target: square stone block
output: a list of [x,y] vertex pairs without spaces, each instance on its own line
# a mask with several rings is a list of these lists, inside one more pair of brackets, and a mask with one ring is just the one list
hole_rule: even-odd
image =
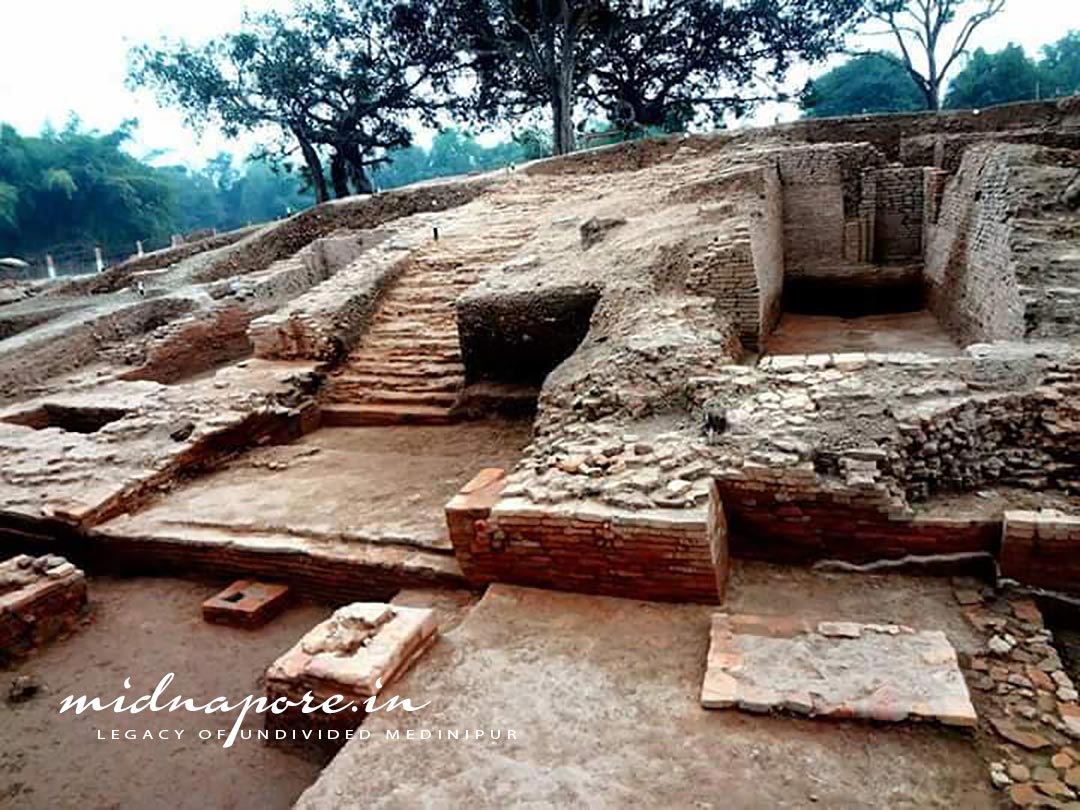
[[274,583],[266,583],[250,580],[238,580],[218,594],[203,602],[202,609],[203,619],[208,622],[233,625],[248,628],[256,628],[265,624],[278,614],[287,606],[290,595],[289,589],[286,585]]
[[909,627],[837,621],[812,625],[799,618],[717,614],[713,615],[710,650],[700,701],[705,708],[736,708],[752,712],[786,711],[808,716],[886,721],[931,720],[954,726],[973,727],[978,722],[954,649],[942,631],[917,631]]
[[[366,716],[365,701],[382,693],[431,647],[437,632],[434,610],[426,608],[401,607],[382,603],[353,603],[337,610],[331,617],[311,630],[291,649],[270,666],[266,674],[267,697],[272,701],[282,697],[297,702],[309,691],[316,704],[338,695],[354,707],[338,712],[304,712],[298,706],[279,714],[269,712],[265,715],[267,728],[273,732],[284,729],[289,735],[287,743],[321,752],[337,750],[346,740],[345,732],[356,728]],[[420,696],[401,695],[402,699],[412,697],[415,703],[423,702]],[[312,732],[305,737],[298,732]]]

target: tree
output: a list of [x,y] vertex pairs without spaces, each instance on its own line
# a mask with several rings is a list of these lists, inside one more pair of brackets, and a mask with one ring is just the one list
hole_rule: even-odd
[[154,88],[163,103],[181,108],[192,125],[218,124],[228,136],[270,125],[278,130],[281,155],[299,149],[318,201],[328,199],[323,150],[330,150],[330,178],[337,196],[350,194],[350,185],[362,192],[371,191],[367,168],[379,162],[382,151],[407,145],[411,139],[407,123],[417,118],[430,123],[448,93],[458,62],[448,16],[425,0],[307,0],[287,15],[272,13],[245,17],[244,30],[196,48],[184,43],[165,43],[162,48],[139,47],[132,53],[131,84]]
[[830,117],[878,113],[917,111],[923,109],[925,101],[923,95],[906,70],[894,61],[877,54],[865,54],[851,59],[845,63],[808,82],[800,95],[799,104],[807,117]]
[[1035,64],[1024,52],[1022,47],[1011,43],[1005,48],[991,55],[981,48],[976,50],[965,66],[951,81],[944,103],[945,109],[975,108],[1010,102],[1037,98],[1039,94],[1039,72]]
[[729,109],[739,114],[756,101],[776,97],[774,91],[762,96],[747,95],[746,90],[764,77],[773,82],[782,81],[793,59],[815,61],[838,49],[845,34],[860,20],[865,0],[746,0],[724,3],[713,0],[655,0],[647,4],[636,0],[611,0],[608,13],[601,17],[600,51],[589,95],[611,120],[629,128],[662,128],[669,131],[682,129],[699,112],[718,124]]
[[1042,95],[1046,97],[1064,96],[1080,92],[1080,31],[1071,31],[1057,42],[1043,47],[1041,60],[1038,67]]
[[480,144],[470,133],[451,128],[436,133],[428,150],[415,145],[388,153],[386,163],[375,170],[375,177],[381,188],[394,188],[436,177],[465,174],[471,172],[492,170],[527,158],[525,148],[514,140],[487,147]]
[[451,7],[464,45],[472,57],[471,65],[476,78],[476,89],[472,102],[473,111],[482,118],[516,117],[541,107],[549,108],[553,121],[553,148],[556,155],[574,150],[574,110],[591,74],[591,63],[595,50],[598,19],[606,13],[603,0],[453,0]]
[[871,15],[886,26],[885,32],[893,37],[900,52],[899,63],[903,65],[922,92],[927,110],[940,110],[942,86],[951,69],[966,50],[975,29],[1002,11],[1006,0],[870,0]]
[[133,247],[137,239],[158,239],[168,236],[174,205],[173,191],[166,177],[127,154],[121,147],[131,138],[134,122],[126,122],[118,129],[105,135],[83,130],[78,119],[72,118],[62,131],[47,129],[37,138],[22,138],[12,127],[0,124],[0,254],[28,254],[54,244],[77,242],[102,246],[108,252]]

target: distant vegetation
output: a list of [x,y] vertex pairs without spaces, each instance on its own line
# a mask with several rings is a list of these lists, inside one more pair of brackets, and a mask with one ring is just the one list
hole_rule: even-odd
[[[974,106],[1075,92],[1080,88],[1080,33],[1071,33],[1032,60],[1016,45],[995,53],[967,49],[975,30],[1001,11],[1005,0],[656,0],[444,0],[297,0],[288,12],[248,15],[238,30],[206,43],[166,41],[133,49],[128,82],[153,90],[162,104],[180,110],[192,127],[214,126],[229,137],[245,132],[267,133],[257,153],[238,166],[225,154],[196,170],[136,158],[126,150],[135,122],[108,133],[87,131],[77,122],[33,136],[0,124],[0,254],[41,260],[43,252],[91,254],[96,244],[112,259],[130,254],[140,239],[148,250],[167,244],[171,234],[271,220],[332,197],[397,187],[429,178],[490,170],[525,160],[630,138],[724,124],[725,116],[745,114],[759,102],[786,98],[778,88],[796,61],[812,63],[843,49],[851,33],[877,24],[895,51],[860,55],[808,84],[798,99],[808,117]],[[473,132],[496,126],[514,134],[498,144],[478,141]],[[428,148],[413,143],[418,124],[436,133]]]
[[[1065,96],[1080,92],[1080,32],[1072,31],[1056,42],[1042,48],[1038,61],[1029,57],[1019,45],[1011,44],[994,54],[978,48],[949,83],[942,106],[946,109],[978,108],[1001,103]],[[927,109],[925,98],[902,61],[887,53],[859,55],[807,84],[800,99],[804,113],[814,118],[868,113],[903,112]]]
[[[229,154],[221,154],[196,171],[183,166],[152,166],[123,151],[135,127],[131,121],[114,132],[103,134],[85,130],[76,119],[60,130],[48,129],[36,137],[20,136],[12,127],[0,124],[0,256],[19,256],[44,263],[44,253],[52,252],[64,271],[74,264],[84,268],[92,259],[94,246],[100,246],[108,258],[116,260],[134,252],[137,239],[149,250],[169,245],[171,235],[211,228],[223,231],[279,218],[313,205],[315,198],[307,178],[282,161],[250,160],[237,167]],[[390,160],[373,174],[377,186],[387,189],[435,177],[489,170],[549,154],[550,146],[536,130],[526,130],[515,139],[485,147],[470,134],[452,129],[436,134],[430,149],[412,146],[390,152]]]

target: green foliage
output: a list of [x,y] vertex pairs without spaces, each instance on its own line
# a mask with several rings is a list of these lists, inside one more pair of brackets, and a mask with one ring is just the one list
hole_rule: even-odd
[[19,197],[18,188],[8,183],[0,182],[0,229],[11,229],[17,227],[17,206]]
[[434,136],[430,149],[413,146],[387,152],[387,163],[375,169],[374,178],[380,188],[395,188],[431,178],[488,171],[550,154],[550,141],[544,141],[542,133],[529,129],[518,138],[489,147],[481,146],[470,133],[448,127]]
[[1034,61],[1027,57],[1022,47],[1014,44],[1009,44],[1002,50],[991,54],[980,48],[976,50],[962,70],[951,80],[943,106],[947,109],[975,108],[1010,102],[1037,98],[1039,91],[1039,71]]
[[130,137],[133,125],[129,122],[106,135],[83,131],[75,119],[59,132],[49,129],[38,138],[22,138],[9,126],[0,127],[0,182],[15,193],[6,192],[0,207],[0,254],[27,252],[44,245],[78,241],[96,242],[109,249],[141,239],[160,238],[168,233],[172,212],[172,196],[167,182],[157,171],[135,159],[120,148]]
[[242,172],[233,168],[230,156],[220,155],[195,173],[183,167],[154,168],[122,151],[134,128],[131,122],[105,135],[83,130],[75,119],[60,132],[47,127],[40,137],[20,137],[11,126],[0,125],[0,255],[34,256],[42,252],[78,245],[84,254],[97,244],[111,257],[132,252],[138,239],[148,248],[165,246],[171,234],[212,227],[224,230],[279,217],[312,204],[311,196],[298,193],[298,179],[285,173],[276,173],[262,163],[249,163]]
[[1047,97],[1065,96],[1080,92],[1080,31],[1072,31],[1056,42],[1042,48],[1042,57],[1038,66],[1040,77],[1042,96]]
[[888,55],[868,54],[854,58],[807,83],[800,97],[800,106],[807,117],[829,117],[876,113],[916,111],[925,108],[924,96],[904,66]]
[[[1011,44],[994,54],[978,48],[950,83],[943,106],[948,109],[975,108],[1016,101],[1055,97],[1080,92],[1080,32],[1071,31],[1061,39],[1043,48],[1041,58],[1037,63],[1027,56],[1019,45]],[[868,54],[854,58],[807,84],[799,99],[805,116],[818,117],[849,115],[877,112],[898,112],[924,109],[926,104],[917,86],[898,58],[888,54]]]
[[131,56],[130,83],[155,89],[162,104],[180,108],[192,124],[218,123],[227,134],[267,127],[277,128],[279,157],[299,149],[309,179],[320,201],[329,197],[323,167],[328,158],[331,180],[337,196],[369,190],[367,170],[379,161],[381,151],[409,146],[411,133],[407,124],[416,120],[432,124],[458,68],[457,43],[451,34],[449,17],[427,0],[302,0],[288,14],[268,13],[245,18],[243,29],[197,48],[182,42],[136,48]]

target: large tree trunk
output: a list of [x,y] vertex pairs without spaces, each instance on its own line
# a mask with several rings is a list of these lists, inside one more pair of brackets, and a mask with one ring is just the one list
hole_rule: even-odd
[[349,164],[351,171],[353,180],[357,193],[362,194],[370,194],[374,193],[374,187],[369,175],[361,153],[358,146],[354,144],[345,151],[345,157]]
[[569,3],[564,0],[561,4],[561,46],[557,51],[558,56],[554,61],[554,74],[551,78],[551,99],[554,125],[553,152],[558,155],[571,153],[574,148],[575,132],[574,128],[575,84],[575,73],[578,44],[578,32]]
[[302,135],[298,133],[294,133],[297,139],[315,191],[317,203],[327,202],[329,195],[320,158],[311,143]]
[[573,115],[573,106],[572,92],[563,85],[556,87],[552,103],[554,124],[553,139],[553,150],[556,155],[568,154],[574,150],[575,135]]
[[345,157],[339,152],[335,151],[331,159],[331,179],[334,190],[335,196],[339,199],[350,196],[350,191],[348,181],[348,168]]

